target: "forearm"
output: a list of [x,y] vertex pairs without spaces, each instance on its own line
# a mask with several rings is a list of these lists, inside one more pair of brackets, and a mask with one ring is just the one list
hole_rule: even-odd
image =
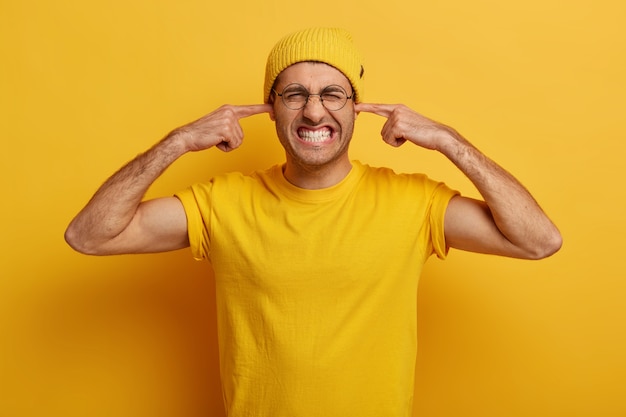
[[120,169],[101,186],[87,204],[72,221],[68,227],[65,236],[66,240],[73,248],[86,253],[95,253],[97,247],[113,239],[125,230],[133,219],[144,196],[151,184],[178,158],[185,153],[183,142],[178,139],[174,131],[147,151],[139,155]]
[[494,222],[501,234],[512,244],[523,251],[528,258],[540,258],[557,251],[561,244],[561,237],[558,230],[525,187],[512,175],[482,153],[453,129],[444,127],[446,139],[441,141],[438,150],[448,158],[470,179],[482,196],[487,205]]
[[185,153],[205,150],[214,147],[224,151],[230,151],[240,146],[243,139],[243,131],[239,122],[241,118],[263,113],[273,113],[271,104],[242,106],[223,106],[193,122],[176,129],[149,150],[127,164],[104,183],[85,207],[69,225],[65,235],[66,241],[79,252],[94,254],[137,253],[178,249],[188,245],[185,213],[180,201],[173,197],[157,199],[142,203],[142,199],[150,186],[174,161]]
[[453,129],[427,118],[403,105],[356,103],[355,108],[357,112],[371,112],[387,118],[381,132],[384,141],[392,146],[400,146],[407,141],[424,148],[439,151],[447,157],[471,180],[483,197],[484,202],[461,197],[453,199],[448,206],[445,218],[446,238],[449,246],[471,251],[534,259],[545,257],[557,251],[561,245],[561,235],[530,194],[514,177],[483,154]]

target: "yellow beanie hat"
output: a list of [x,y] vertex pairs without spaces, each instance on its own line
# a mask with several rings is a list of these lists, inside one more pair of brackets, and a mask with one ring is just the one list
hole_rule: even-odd
[[267,59],[264,88],[264,102],[269,102],[271,90],[278,75],[289,66],[299,62],[312,61],[325,63],[334,67],[343,73],[349,79],[354,91],[354,101],[359,103],[362,99],[363,81],[364,70],[361,55],[355,47],[350,33],[342,29],[332,28],[310,28],[289,35],[280,40],[271,51]]

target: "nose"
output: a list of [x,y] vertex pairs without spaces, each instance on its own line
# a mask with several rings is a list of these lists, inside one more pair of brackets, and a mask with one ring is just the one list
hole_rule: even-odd
[[303,109],[303,114],[306,118],[315,123],[319,122],[323,118],[326,113],[326,109],[323,105],[323,102],[319,94],[310,94],[306,103]]

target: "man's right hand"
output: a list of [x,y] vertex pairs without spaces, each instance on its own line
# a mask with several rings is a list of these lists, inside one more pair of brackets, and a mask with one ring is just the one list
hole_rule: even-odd
[[255,105],[243,105],[239,106],[229,105],[225,105],[197,120],[174,130],[170,136],[183,142],[184,149],[188,152],[200,151],[210,148],[214,146],[223,151],[228,152],[237,148],[241,145],[244,135],[243,130],[239,122],[243,118],[262,113],[273,113],[273,106],[269,104],[257,104]]

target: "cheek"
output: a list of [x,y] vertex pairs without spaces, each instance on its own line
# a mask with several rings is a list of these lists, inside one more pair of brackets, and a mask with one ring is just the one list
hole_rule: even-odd
[[285,142],[289,135],[289,128],[291,119],[286,115],[282,112],[279,111],[274,114],[275,129],[278,137],[281,142]]
[[274,123],[275,121],[277,131],[288,131],[289,127],[292,123],[294,118],[291,114],[285,112],[284,109],[275,109],[273,117]]
[[355,113],[350,112],[350,113],[340,120],[339,122],[342,127],[343,131],[344,129],[344,134],[351,136],[353,131],[356,115]]

